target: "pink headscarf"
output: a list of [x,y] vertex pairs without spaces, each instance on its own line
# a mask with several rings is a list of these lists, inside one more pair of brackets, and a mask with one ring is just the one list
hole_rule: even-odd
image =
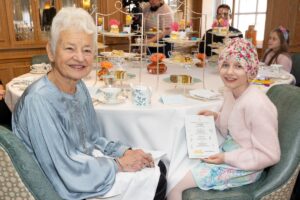
[[248,77],[252,79],[256,77],[258,70],[258,66],[259,62],[256,49],[252,44],[251,42],[242,38],[232,38],[226,45],[226,46],[221,53],[219,57],[218,64],[219,68],[219,70],[225,60],[234,59],[242,65],[246,72],[248,76]]

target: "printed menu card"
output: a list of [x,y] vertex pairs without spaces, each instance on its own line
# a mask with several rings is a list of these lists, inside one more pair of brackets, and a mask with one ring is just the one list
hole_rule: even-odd
[[219,152],[218,142],[214,119],[213,116],[195,115],[188,115],[185,119],[186,136],[187,142],[187,146],[188,150],[189,158],[206,158],[211,155],[215,154]]

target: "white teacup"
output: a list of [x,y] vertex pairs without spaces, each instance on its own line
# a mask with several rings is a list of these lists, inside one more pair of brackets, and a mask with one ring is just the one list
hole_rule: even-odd
[[37,72],[46,73],[51,70],[51,65],[49,64],[43,63],[39,63],[41,64],[34,64],[30,66],[31,71],[33,72]]
[[131,86],[132,88],[132,103],[137,106],[147,106],[151,105],[151,97],[152,93],[151,88],[146,86],[141,85],[137,85],[135,86]]
[[101,88],[100,90],[103,95],[105,102],[110,103],[117,102],[118,100],[119,95],[120,95],[122,90],[120,89],[122,88],[111,87],[107,87],[105,88]]

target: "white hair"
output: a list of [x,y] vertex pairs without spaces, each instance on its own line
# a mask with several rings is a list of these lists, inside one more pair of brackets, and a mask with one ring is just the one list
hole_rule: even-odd
[[51,51],[54,55],[58,39],[61,32],[65,30],[71,29],[79,31],[83,31],[88,34],[92,34],[93,38],[93,48],[95,49],[97,45],[97,28],[93,19],[90,14],[83,9],[82,8],[70,7],[64,7],[59,11],[53,19],[51,27],[50,38]]

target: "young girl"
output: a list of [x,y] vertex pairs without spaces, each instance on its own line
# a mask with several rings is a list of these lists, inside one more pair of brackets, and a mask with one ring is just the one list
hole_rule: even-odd
[[265,53],[262,62],[263,62],[267,65],[276,64],[280,64],[282,65],[284,70],[290,72],[292,67],[292,61],[290,56],[288,52],[289,36],[289,31],[283,27],[281,25],[280,27],[273,30],[270,34],[269,40],[268,43],[268,48]]
[[206,115],[213,115],[215,119],[216,125],[225,139],[220,146],[220,153],[211,156],[200,161],[196,167],[191,169],[185,176],[169,193],[168,199],[173,200],[180,200],[182,195],[182,191],[188,188],[197,187],[204,190],[208,190],[212,189],[219,190],[240,186],[254,182],[259,179],[263,169],[278,162],[280,158],[280,149],[277,131],[278,131],[277,112],[276,108],[264,93],[249,84],[249,80],[256,76],[258,68],[258,60],[256,51],[251,43],[241,38],[234,38],[229,43],[220,56],[218,66],[220,75],[227,89],[224,92],[224,102],[221,111],[217,113],[210,111],[203,111],[199,114]]

